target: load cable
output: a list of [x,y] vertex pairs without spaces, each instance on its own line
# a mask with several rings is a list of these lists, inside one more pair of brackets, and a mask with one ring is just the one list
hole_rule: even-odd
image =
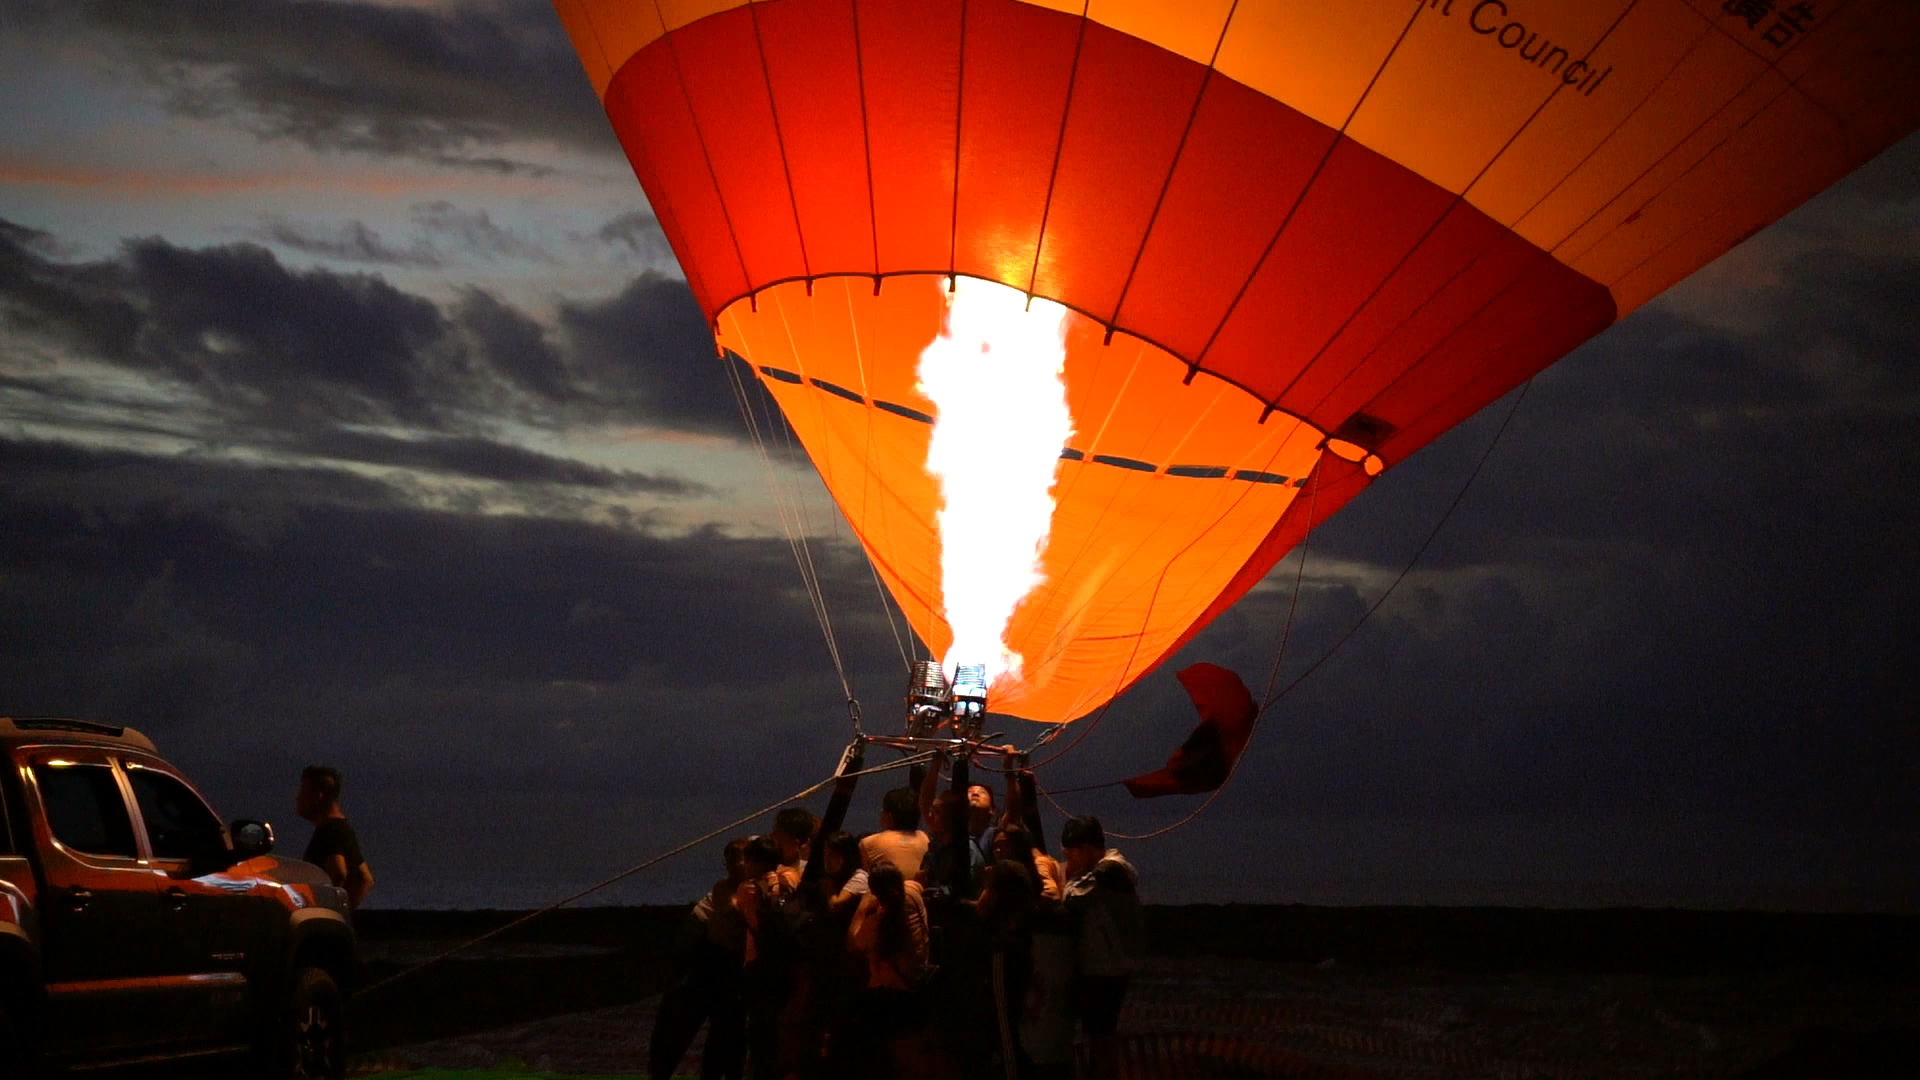
[[831,614],[812,554],[807,535],[807,525],[801,493],[796,489],[790,492],[782,484],[768,448],[768,441],[735,360],[730,356],[723,356],[723,365],[752,443],[765,471],[781,529],[792,552],[817,623],[847,700],[851,702],[855,697],[833,628]]
[[501,926],[466,941],[358,990],[354,997],[364,997],[569,905],[755,820],[813,795],[839,781],[912,766],[930,760],[935,754],[930,751],[865,769],[832,775],[794,794],[762,807],[630,867],[544,907],[522,915]]
[[[1308,679],[1353,637],[1395,592],[1419,562],[1460,505],[1508,429],[1532,385],[1531,379],[1521,385],[1502,421],[1449,505],[1397,576],[1359,619],[1323,654],[1276,693],[1274,689],[1291,634],[1304,573],[1311,527],[1301,540],[1301,558],[1281,642],[1260,706],[1248,735],[1248,746],[1267,711]],[[1106,833],[1118,839],[1144,840],[1170,833],[1195,820],[1211,806],[1231,781],[1245,755],[1245,747],[1225,777],[1200,805],[1170,825],[1142,834]],[[1053,796],[1060,794],[1119,786],[1124,780],[1064,789],[1054,793],[1035,783],[1036,790],[1063,816],[1073,817]],[[1317,499],[1318,470],[1313,491]]]

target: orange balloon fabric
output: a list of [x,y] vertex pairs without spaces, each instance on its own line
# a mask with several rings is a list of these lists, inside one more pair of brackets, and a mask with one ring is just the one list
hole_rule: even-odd
[[948,287],[959,276],[996,282],[1069,308],[1065,379],[1075,435],[1062,450],[1043,580],[1014,613],[1005,639],[1027,659],[1019,685],[996,689],[994,711],[1052,723],[1086,715],[1152,668],[1254,584],[1306,533],[1378,474],[1920,125],[1920,5],[1884,0],[1752,4],[1707,0],[858,0],[556,0],[556,5],[720,344],[750,364],[777,399],[915,630],[938,654],[946,645],[935,484],[925,467],[933,405],[916,386],[915,361],[940,330]]

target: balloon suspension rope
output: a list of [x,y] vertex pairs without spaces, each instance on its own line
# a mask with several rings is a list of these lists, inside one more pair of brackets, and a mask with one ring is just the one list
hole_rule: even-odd
[[[1306,562],[1307,546],[1311,530],[1303,537],[1301,558],[1283,635],[1260,708],[1249,731],[1249,745],[1268,709],[1296,689],[1337,653],[1386,602],[1416,566],[1462,502],[1503,437],[1531,387],[1531,378],[1519,390],[1501,423],[1450,504],[1391,584],[1326,653],[1287,683],[1277,694],[1273,692],[1292,630]],[[1221,794],[1237,772],[1240,759],[1236,759],[1227,776],[1202,803],[1174,823],[1144,834],[1106,833],[1118,839],[1141,840],[1155,838],[1185,826],[1205,812]],[[1036,783],[1036,789],[1062,816],[1074,816],[1055,799],[1054,795],[1118,786],[1123,780],[1050,792]],[[1317,499],[1318,471],[1314,489]]]
[[905,757],[882,765],[846,773],[838,772],[794,794],[755,810],[622,871],[538,910],[522,915],[503,925],[455,946],[428,959],[362,988],[355,996],[366,996],[582,899],[790,804],[808,798],[838,781],[906,767],[931,759],[931,752]]
[[777,411],[762,424],[756,412],[748,386],[735,361],[723,353],[721,360],[752,443],[763,467],[780,526],[792,552],[811,606],[846,699],[851,703],[856,697],[846,670],[833,625],[831,613],[808,539],[811,524],[807,516],[804,498],[796,483],[791,490],[782,486],[779,471],[769,450],[769,433],[778,430],[787,432],[787,450],[790,455],[794,450],[790,430],[782,426],[776,429]]

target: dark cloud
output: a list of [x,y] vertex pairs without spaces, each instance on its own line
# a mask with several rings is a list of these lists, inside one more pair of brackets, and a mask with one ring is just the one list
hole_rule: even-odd
[[[713,335],[684,281],[653,274],[642,274],[617,295],[604,301],[565,303],[559,311],[560,325],[584,374],[592,380],[602,401],[617,402],[659,422],[735,436],[743,430],[740,410],[723,366],[716,358]],[[762,393],[750,378],[756,397]]]
[[114,358],[132,365],[149,366],[232,406],[241,405],[251,393],[265,393],[277,412],[307,418],[381,419],[387,415],[419,423],[435,412],[432,384],[453,382],[457,361],[433,349],[448,334],[447,321],[435,305],[372,276],[290,271],[264,249],[246,244],[192,251],[155,239],[130,244],[125,263],[132,285],[146,301],[142,332],[133,349]]
[[8,222],[0,231],[0,317],[10,329],[61,340],[89,353],[110,358],[123,358],[133,351],[142,313],[127,297],[127,275],[125,267],[109,263],[75,265],[58,262],[48,255],[47,233]]
[[550,4],[478,2],[444,8],[415,8],[340,0],[97,0],[71,5],[24,9],[12,32],[69,35],[74,24],[103,38],[114,58],[164,92],[169,107],[184,114],[228,120],[264,139],[293,141],[316,149],[395,155],[490,171],[547,172],[549,167],[501,148],[530,141],[612,156],[619,146]]
[[[422,888],[420,861],[448,851],[470,854],[501,841],[480,810],[500,788],[544,792],[528,809],[542,830],[572,833],[561,818],[587,812],[580,793],[596,792],[609,834],[634,844],[769,786],[768,801],[805,783],[790,768],[825,774],[846,724],[839,687],[785,542],[700,532],[671,536],[575,521],[420,510],[395,486],[342,474],[0,441],[0,604],[0,672],[11,711],[53,712],[131,724],[149,732],[231,812],[283,817],[284,781],[311,759],[346,766],[393,899]],[[856,683],[888,699],[902,678],[864,567],[844,548],[815,549]],[[595,848],[589,870],[627,853]],[[439,815],[451,798],[466,826]],[[414,903],[449,893],[417,890]]]
[[63,253],[63,247],[51,233],[12,222],[0,218],[0,242],[27,252],[49,257],[57,257]]
[[0,239],[0,316],[15,329],[43,334],[103,360],[176,381],[231,408],[294,423],[320,417],[372,420],[390,417],[423,418],[434,410],[427,384],[452,373],[432,346],[449,333],[445,319],[432,303],[401,291],[374,276],[288,270],[265,248],[244,244],[190,251],[152,238],[129,242],[118,259],[85,263],[57,262]]
[[630,212],[619,216],[605,224],[594,235],[600,243],[612,246],[638,262],[649,265],[673,265],[674,256],[658,220],[651,212]]
[[442,260],[423,242],[404,248],[389,245],[376,231],[359,221],[351,221],[330,230],[283,220],[276,220],[268,223],[263,232],[263,238],[287,248],[307,254],[340,261],[407,267],[439,267]]
[[[294,650],[305,677],[331,679],[374,669],[457,679],[619,681],[638,669],[659,666],[655,676],[684,687],[784,679],[813,666],[819,640],[810,608],[793,587],[792,555],[782,540],[732,539],[706,531],[671,538],[633,529],[534,518],[425,510],[413,506],[398,486],[315,468],[272,468],[194,456],[156,457],[47,444],[0,441],[7,482],[0,489],[10,527],[5,543],[8,574],[33,564],[97,582],[118,598],[72,618],[118,618],[148,581],[168,567],[176,595],[206,622],[237,640]],[[243,529],[227,511],[244,506],[258,513]],[[842,593],[862,583],[846,560]],[[103,684],[93,689],[112,698],[121,692]]]
[[298,441],[297,450],[307,455],[493,481],[513,485],[560,485],[604,491],[679,496],[708,493],[704,486],[682,479],[598,467],[478,437],[430,437],[407,439],[334,429]]
[[[248,244],[186,249],[156,237],[129,241],[115,258],[68,262],[42,253],[52,238],[12,224],[0,235],[0,322],[24,340],[36,340],[189,389],[217,410],[224,423],[259,432],[308,432],[343,425],[400,425],[441,434],[474,435],[473,426],[506,417],[549,428],[602,423],[649,424],[736,436],[742,431],[737,407],[708,329],[684,281],[645,273],[608,300],[562,303],[557,334],[521,310],[474,286],[448,306],[399,288],[378,275],[286,267],[266,248]],[[483,215],[470,217],[440,203],[429,215],[474,242],[507,250],[518,240]],[[350,230],[334,240],[370,253],[388,250],[375,234]]]
[[466,288],[459,301],[457,319],[490,367],[542,401],[579,405],[585,398],[566,362],[541,325],[521,311],[480,288]]

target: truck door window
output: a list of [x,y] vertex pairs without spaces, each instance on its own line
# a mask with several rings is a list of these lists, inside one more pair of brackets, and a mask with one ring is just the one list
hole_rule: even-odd
[[33,771],[53,836],[65,847],[78,852],[102,856],[134,858],[138,856],[132,825],[119,787],[110,767],[103,764],[79,764],[44,762],[33,765]]
[[191,859],[204,857],[224,850],[223,831],[218,819],[193,791],[175,777],[146,768],[130,766],[127,771],[148,835],[153,857],[157,859]]

